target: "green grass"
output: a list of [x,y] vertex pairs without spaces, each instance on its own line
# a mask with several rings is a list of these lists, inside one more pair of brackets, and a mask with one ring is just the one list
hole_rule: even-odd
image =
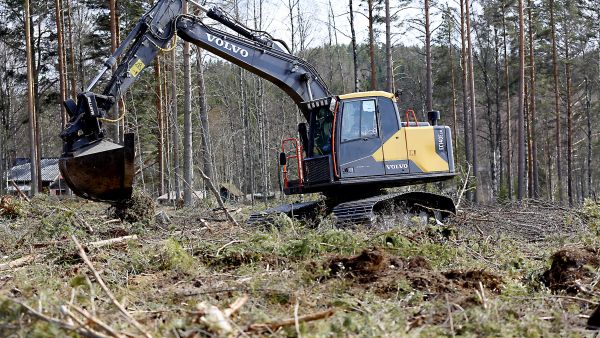
[[[588,202],[581,212],[591,230],[568,239],[562,236],[534,243],[508,236],[485,236],[467,231],[452,222],[443,227],[424,224],[415,224],[382,231],[371,229],[342,230],[333,228],[328,220],[318,227],[306,227],[297,222],[284,221],[281,228],[264,231],[231,227],[225,222],[211,223],[211,229],[204,229],[193,219],[206,218],[209,209],[182,210],[164,209],[173,222],[165,226],[108,222],[105,207],[98,204],[40,198],[23,207],[23,214],[15,219],[0,219],[0,262],[6,262],[34,252],[40,254],[35,264],[0,272],[0,336],[46,337],[72,334],[29,315],[10,299],[22,301],[50,316],[66,320],[59,307],[71,302],[90,311],[116,329],[137,334],[135,329],[110,302],[77,254],[68,236],[73,233],[84,243],[115,237],[115,233],[138,234],[139,240],[119,245],[89,250],[88,255],[113,293],[154,336],[176,336],[195,331],[205,336],[207,328],[194,313],[197,303],[206,302],[224,308],[245,294],[250,298],[233,319],[238,329],[257,336],[296,336],[296,328],[292,326],[272,332],[253,332],[246,330],[249,325],[293,317],[297,304],[300,316],[332,308],[337,311],[331,318],[299,325],[301,335],[310,337],[351,336],[387,337],[392,336],[519,336],[536,337],[560,335],[575,336],[586,334],[584,316],[591,313],[593,305],[551,293],[540,281],[540,276],[550,265],[549,257],[563,246],[600,247],[597,234],[600,215],[599,206]],[[477,289],[446,294],[435,294],[412,288],[410,280],[401,274],[392,279],[394,292],[380,293],[376,284],[360,283],[350,277],[330,276],[326,263],[333,257],[357,255],[366,249],[377,249],[399,259],[423,257],[435,273],[453,270],[484,270],[503,278],[500,294],[485,290],[485,301],[478,300]],[[95,230],[90,233],[77,217],[83,218]],[[583,295],[590,300],[599,301],[597,296]],[[41,243],[50,243],[42,247],[33,246]]]

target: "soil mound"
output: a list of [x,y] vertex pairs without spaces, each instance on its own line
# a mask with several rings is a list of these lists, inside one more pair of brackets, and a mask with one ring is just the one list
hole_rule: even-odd
[[501,278],[487,271],[483,270],[474,270],[464,271],[456,270],[452,270],[447,272],[442,273],[446,278],[453,281],[460,286],[465,289],[478,289],[480,282],[488,289],[496,293],[500,293],[500,288],[502,284]]
[[543,273],[542,280],[547,287],[554,291],[564,291],[570,294],[574,294],[579,293],[580,289],[577,283],[593,277],[600,265],[600,259],[597,251],[589,248],[581,249],[567,249],[558,251],[551,257],[552,261],[551,267]]
[[479,289],[479,281],[487,289],[499,294],[502,283],[502,278],[483,270],[473,270],[465,271],[453,270],[441,273],[433,270],[425,258],[418,256],[405,259],[392,256],[380,250],[374,250],[365,250],[358,255],[349,257],[343,256],[337,256],[329,259],[325,264],[330,273],[328,277],[340,277],[356,281],[359,288],[374,288],[376,292],[383,295],[396,293],[402,289],[406,292],[410,288],[422,291],[427,294],[434,295],[448,293],[455,293],[472,295],[472,289]]
[[360,255],[353,257],[338,257],[331,259],[328,265],[331,272],[333,275],[346,274],[350,276],[365,279],[364,282],[368,282],[372,278],[376,279],[378,275],[386,271],[392,263],[390,257],[383,252],[378,250],[364,250]]

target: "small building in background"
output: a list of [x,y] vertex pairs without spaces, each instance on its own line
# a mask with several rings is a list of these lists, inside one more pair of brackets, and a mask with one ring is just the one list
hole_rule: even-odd
[[[183,201],[183,190],[181,190],[178,197],[177,195],[178,195],[176,191],[172,191],[157,198],[157,202],[161,205],[164,205],[177,204],[178,201]],[[199,190],[192,194],[192,199],[195,200],[201,199],[205,199],[207,195],[207,191]]]
[[[58,162],[59,162],[59,158],[45,158],[41,160],[42,189],[53,195],[64,195],[67,191],[67,186],[60,174]],[[17,195],[18,193],[14,185],[25,194],[29,193],[31,189],[31,168],[29,159],[20,158],[15,161],[15,165],[9,170],[5,184],[6,184],[6,189],[9,193]]]
[[219,184],[219,192],[222,200],[233,200],[237,201],[243,198],[244,197],[244,193],[238,188],[234,185],[229,183],[223,183]]

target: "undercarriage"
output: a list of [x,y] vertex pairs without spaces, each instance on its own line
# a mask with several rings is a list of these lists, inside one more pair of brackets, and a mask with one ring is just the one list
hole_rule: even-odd
[[331,214],[336,227],[348,227],[360,225],[369,227],[382,222],[395,221],[398,216],[407,214],[431,217],[438,221],[442,221],[447,217],[456,213],[455,205],[451,198],[441,195],[423,192],[391,193],[381,191],[377,194],[362,198],[351,198],[342,199],[331,197],[315,201],[285,204],[252,214],[246,224],[253,226],[279,227],[282,215],[315,224],[319,217],[324,217]]

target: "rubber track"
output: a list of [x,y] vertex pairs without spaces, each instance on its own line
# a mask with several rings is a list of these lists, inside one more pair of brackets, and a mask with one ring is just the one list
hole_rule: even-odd
[[247,221],[246,225],[258,225],[267,226],[271,225],[276,226],[277,216],[278,215],[284,214],[290,217],[301,218],[308,214],[319,206],[320,201],[311,201],[309,202],[295,203],[282,205],[259,212],[253,213]]
[[343,227],[351,225],[362,225],[371,226],[375,221],[375,214],[374,210],[377,205],[383,202],[395,199],[404,193],[396,193],[394,194],[382,195],[359,200],[342,203],[333,208],[333,213],[336,219],[336,227]]

